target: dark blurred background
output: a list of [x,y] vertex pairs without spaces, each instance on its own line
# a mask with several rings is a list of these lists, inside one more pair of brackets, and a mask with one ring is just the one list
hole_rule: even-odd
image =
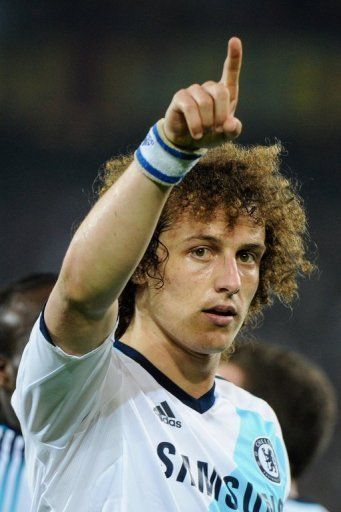
[[[314,252],[320,272],[301,285],[301,295],[292,311],[277,304],[256,334],[265,340],[293,347],[310,357],[323,367],[340,393],[341,389],[341,305],[340,154],[340,87],[341,81],[340,4],[334,0],[250,1],[197,0],[150,2],[124,1],[32,1],[0,1],[0,130],[1,164],[0,286],[31,271],[58,270],[72,234],[93,201],[94,179],[101,164],[112,155],[133,149],[143,138],[148,127],[163,114],[174,92],[182,86],[219,78],[229,36],[238,34],[244,41],[244,56],[239,113],[245,129],[239,142],[250,144],[281,140],[287,151],[283,164],[286,173],[300,180],[308,213]],[[303,480],[303,494],[321,501],[334,512],[341,512],[341,441],[340,423],[330,449],[312,468]]]

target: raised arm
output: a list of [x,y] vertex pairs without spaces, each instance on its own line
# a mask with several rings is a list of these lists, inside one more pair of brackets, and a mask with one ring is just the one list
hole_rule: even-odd
[[[217,82],[209,81],[201,85],[196,84],[176,92],[166,113],[164,122],[159,124],[136,153],[134,161],[120,178],[95,205],[76,232],[66,254],[57,284],[51,294],[45,310],[45,320],[54,343],[70,354],[83,354],[100,345],[114,327],[118,310],[117,299],[145,252],[172,186],[190,167],[188,162],[195,161],[195,151],[218,144],[238,136],[241,130],[241,123],[235,116],[238,94],[238,85],[242,54],[241,41],[233,37],[229,42],[221,80]],[[152,146],[158,142],[153,140],[155,131],[161,135],[161,144],[166,141],[165,173],[158,172],[155,162],[160,163],[160,157]],[[179,153],[184,159],[177,165],[176,159]],[[173,173],[171,158],[175,163]]]

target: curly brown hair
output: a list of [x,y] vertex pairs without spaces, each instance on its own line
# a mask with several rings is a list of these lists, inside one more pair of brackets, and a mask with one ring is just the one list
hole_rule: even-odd
[[[290,304],[297,295],[297,277],[311,274],[314,264],[309,261],[306,255],[306,247],[308,238],[306,217],[302,201],[298,193],[297,184],[283,176],[279,171],[281,147],[279,144],[268,146],[243,147],[234,143],[227,143],[209,151],[183,180],[180,184],[174,187],[165,205],[150,243],[138,267],[120,297],[120,323],[116,335],[121,336],[129,324],[134,313],[135,296],[137,277],[144,275],[155,278],[156,286],[163,286],[162,276],[158,270],[161,262],[157,250],[160,246],[159,236],[186,212],[194,218],[210,222],[218,209],[224,208],[229,227],[233,227],[239,215],[248,215],[258,225],[264,225],[266,250],[260,266],[260,279],[258,288],[249,310],[245,324],[255,323],[265,305],[270,305],[275,297],[285,304]],[[108,161],[100,177],[101,181],[99,195],[103,194],[118,178],[132,161],[133,154]],[[162,253],[167,255],[167,247]]]

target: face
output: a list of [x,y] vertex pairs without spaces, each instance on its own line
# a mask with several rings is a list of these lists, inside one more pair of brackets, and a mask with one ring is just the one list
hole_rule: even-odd
[[52,288],[52,285],[45,285],[34,289],[23,292],[19,292],[14,295],[9,306],[4,312],[1,320],[3,324],[7,326],[11,332],[16,348],[16,355],[13,356],[11,363],[14,370],[14,380],[15,380],[22,352],[28,340],[33,325],[47,300]]
[[189,217],[184,218],[170,229],[162,233],[160,240],[168,248],[169,256],[163,268],[164,276],[164,286],[156,290],[154,281],[149,279],[137,301],[137,305],[148,320],[151,332],[155,332],[159,339],[179,345],[188,351],[203,354],[210,354],[220,352],[231,345],[247,314],[249,307],[258,287],[260,262],[265,250],[265,227],[255,225],[248,217],[241,216],[233,228],[229,228],[223,213],[218,212],[209,223],[196,221]]
[[15,344],[16,350],[11,359],[0,354],[0,406],[8,422],[15,426],[19,425],[10,404],[10,400],[15,387],[17,373],[23,349],[28,341],[31,330],[51,291],[51,286],[42,286],[37,289],[15,294],[10,305],[2,315],[1,321],[3,326],[8,328],[10,334],[10,338]]

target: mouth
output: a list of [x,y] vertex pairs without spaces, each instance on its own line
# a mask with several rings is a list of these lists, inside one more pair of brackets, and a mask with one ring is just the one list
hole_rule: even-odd
[[226,326],[230,324],[234,319],[237,315],[236,309],[232,306],[215,306],[213,307],[202,310],[203,314],[215,325],[220,326]]

